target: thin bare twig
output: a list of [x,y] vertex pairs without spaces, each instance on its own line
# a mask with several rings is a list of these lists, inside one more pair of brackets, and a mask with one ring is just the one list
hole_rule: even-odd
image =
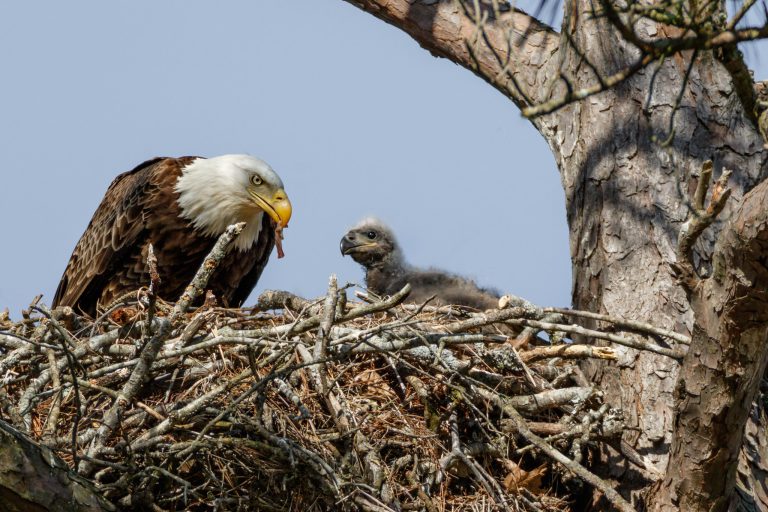
[[608,322],[619,327],[624,327],[629,330],[648,333],[649,334],[666,338],[688,345],[690,345],[691,341],[690,337],[676,332],[660,328],[644,322],[633,321],[587,311],[583,311],[560,308],[544,308],[543,311],[557,313],[565,316],[569,316],[593,319]]

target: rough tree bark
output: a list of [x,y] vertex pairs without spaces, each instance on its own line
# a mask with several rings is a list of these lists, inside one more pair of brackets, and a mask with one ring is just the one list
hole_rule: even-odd
[[[751,405],[764,369],[766,354],[765,300],[766,270],[764,218],[759,216],[762,197],[756,188],[748,202],[743,196],[768,175],[764,142],[737,88],[743,79],[734,72],[744,66],[723,64],[712,51],[700,51],[691,67],[692,51],[685,51],[642,70],[610,89],[532,120],[553,151],[565,192],[573,273],[573,304],[576,308],[647,321],[694,336],[694,341],[681,369],[673,359],[618,346],[619,363],[586,362],[587,375],[603,389],[616,391],[609,399],[623,410],[628,428],[623,439],[653,461],[666,478],[647,495],[650,508],[660,510],[724,510],[733,499],[738,455],[753,454],[765,442],[751,438],[751,450],[742,450],[744,426],[751,411],[754,421],[760,421],[761,404]],[[641,54],[604,18],[589,15],[597,3],[590,0],[567,0],[561,34],[518,10],[495,11],[493,2],[386,0],[346,0],[352,4],[407,32],[423,47],[473,71],[524,109],[568,94],[562,76],[576,89],[588,87],[633,65]],[[730,185],[734,193],[720,219],[734,221],[715,223],[698,241],[693,261],[702,273],[711,273],[715,241],[727,224],[717,254],[719,273],[689,297],[673,275],[678,233],[690,210],[690,201],[702,163],[711,158],[717,175],[725,168],[735,170]],[[607,466],[625,495],[649,485],[617,459]],[[760,507],[768,507],[764,480],[746,475],[742,485]],[[674,36],[673,29],[643,20],[636,31],[649,39]],[[752,424],[749,432],[763,432]]]
[[48,449],[42,447],[4,422],[0,421],[0,466],[3,470],[0,474],[0,508],[5,512],[32,512],[36,511],[65,512],[103,512],[115,510],[113,506],[101,497],[90,482],[71,471],[66,464]]
[[735,484],[742,439],[731,429],[745,423],[764,372],[768,355],[765,349],[768,331],[768,270],[765,265],[768,248],[768,181],[764,181],[747,194],[732,219],[723,229],[713,257],[714,265],[713,276],[703,281],[696,281],[689,291],[695,318],[691,348],[683,362],[676,392],[677,406],[669,466],[657,492],[651,495],[652,508],[669,510],[672,503],[682,510],[726,509],[729,495]]

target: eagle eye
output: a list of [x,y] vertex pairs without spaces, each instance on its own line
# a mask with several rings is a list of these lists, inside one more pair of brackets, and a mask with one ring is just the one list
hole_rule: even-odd
[[374,231],[368,231],[366,235],[370,240],[376,239],[377,235],[378,234]]
[[253,185],[258,186],[262,184],[263,183],[263,179],[259,176],[255,174],[251,176],[251,183],[252,181]]

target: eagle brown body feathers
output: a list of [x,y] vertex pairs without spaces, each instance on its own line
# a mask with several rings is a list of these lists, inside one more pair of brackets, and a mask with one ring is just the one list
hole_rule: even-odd
[[[161,281],[159,295],[168,300],[176,300],[183,292],[201,263],[216,241],[217,236],[203,236],[182,216],[178,202],[179,194],[174,188],[183,168],[199,157],[154,158],[119,176],[112,182],[86,230],[76,245],[56,292],[53,306],[70,306],[77,310],[95,316],[98,304],[103,307],[122,295],[149,284],[147,258],[149,243],[153,245]],[[262,215],[262,227],[251,251],[231,250],[209,281],[209,287],[220,301],[229,306],[240,306],[247,297],[264,269],[274,244],[274,222],[268,215]]]

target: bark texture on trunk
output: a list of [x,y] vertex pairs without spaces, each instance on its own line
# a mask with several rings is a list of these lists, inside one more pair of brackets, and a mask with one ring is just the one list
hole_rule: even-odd
[[[768,175],[762,137],[744,110],[730,73],[711,52],[699,52],[691,67],[692,51],[687,51],[650,66],[612,89],[533,120],[555,155],[566,197],[572,262],[574,308],[645,321],[695,337],[678,386],[679,365],[671,359],[618,346],[619,363],[587,362],[588,377],[609,394],[609,401],[623,410],[627,427],[624,439],[668,475],[649,501],[655,508],[672,510],[684,501],[693,510],[708,510],[718,493],[726,499],[733,488],[736,462],[751,401],[765,366],[765,321],[755,311],[765,298],[756,298],[754,286],[763,279],[764,258],[750,249],[740,261],[733,251],[743,243],[740,230],[754,229],[747,222],[726,222],[738,210],[738,219],[749,217],[741,198]],[[473,71],[522,107],[564,94],[563,75],[574,89],[588,86],[635,63],[640,53],[617,33],[606,19],[592,15],[593,0],[566,1],[562,35],[522,13],[511,10],[496,17],[488,2],[387,0],[346,0],[407,32],[426,48]],[[693,262],[705,276],[719,270],[711,265],[716,240],[725,225],[731,226],[718,249],[719,261],[734,272],[721,281],[710,280],[697,296],[689,298],[672,273],[679,229],[690,213],[691,199],[703,161],[712,159],[717,177],[724,167],[733,170],[731,198],[717,223],[705,231],[696,246]],[[764,496],[755,468],[748,469],[747,458],[755,462],[767,451],[759,428],[750,423],[741,462],[746,492]],[[626,493],[649,484],[630,467],[610,463],[610,471]],[[643,20],[637,30],[646,38],[674,36],[671,29]],[[753,272],[751,286],[735,279],[746,271]],[[763,419],[763,409],[753,404],[752,421]],[[740,293],[748,297],[734,306],[726,306]],[[477,16],[471,5],[480,5],[483,16]],[[764,240],[765,235],[752,233],[753,240]],[[707,439],[698,442],[690,438],[701,434]],[[667,472],[669,456],[674,461]]]
[[764,181],[745,196],[742,204],[722,231],[714,258],[714,272],[712,278],[700,283],[693,292],[691,300],[696,319],[691,347],[682,365],[676,395],[678,405],[674,419],[675,427],[667,473],[658,491],[652,495],[650,510],[726,510],[735,485],[737,468],[742,445],[742,436],[732,431],[735,425],[744,425],[750,413],[752,402],[765,370],[768,353],[765,349],[768,338],[768,206],[768,181]]
[[0,466],[3,470],[0,474],[0,510],[7,512],[100,512],[116,510],[112,505],[100,497],[88,481],[78,476],[69,469],[66,464],[49,450],[40,446],[4,422],[0,420]]
[[[666,60],[660,67],[645,69],[618,87],[557,112],[559,141],[552,145],[565,184],[573,266],[573,307],[644,320],[685,333],[693,333],[694,317],[688,298],[673,276],[670,265],[676,260],[677,234],[687,217],[698,173],[704,160],[714,160],[716,175],[724,168],[734,169],[733,195],[721,218],[727,218],[745,191],[764,177],[762,139],[745,116],[727,71],[708,53],[700,53],[686,85],[683,79],[690,64],[691,51]],[[613,399],[624,411],[628,429],[625,440],[657,463],[658,470],[665,471],[674,424],[674,395],[678,366],[673,360],[621,347],[618,365],[587,363],[590,378],[604,389],[621,390]],[[603,20],[584,15],[589,9],[589,0],[569,4],[566,14],[578,53],[569,45],[565,66],[577,87],[594,83],[596,72],[605,76],[631,64],[639,54]],[[719,224],[706,231],[696,248],[695,262],[706,272]],[[657,141],[669,138],[670,116],[682,90],[681,104],[674,116],[674,140],[666,147]],[[662,29],[649,23],[641,29],[651,38]],[[595,70],[584,65],[579,53],[586,53]]]
[[[763,141],[745,114],[727,71],[710,53],[700,53],[690,72],[689,84],[683,83],[693,52],[669,58],[659,67],[646,69],[618,87],[554,114],[570,133],[553,146],[566,189],[574,278],[573,307],[644,320],[694,336],[694,342],[683,366],[682,379],[678,380],[678,364],[670,359],[621,347],[618,365],[587,362],[589,378],[606,390],[620,390],[609,399],[622,408],[629,428],[623,439],[657,463],[657,468],[668,475],[664,484],[688,494],[689,500],[671,491],[652,502],[657,509],[706,510],[726,504],[733,486],[743,426],[764,366],[764,331],[752,330],[743,339],[712,327],[718,304],[712,290],[698,298],[701,305],[695,309],[671,272],[680,227],[689,215],[697,175],[704,160],[713,159],[717,175],[726,167],[735,171],[731,185],[735,192],[721,218],[727,219],[739,204],[743,194],[766,176]],[[578,53],[570,49],[564,65],[577,87],[594,83],[593,70],[605,76],[631,64],[639,56],[605,21],[586,16],[590,2],[567,3],[575,11],[566,11]],[[712,273],[710,259],[722,222],[703,233],[693,260],[704,273]],[[720,376],[720,387],[707,381],[719,376],[702,373],[702,359],[718,373],[717,367],[730,366]],[[657,141],[669,138],[671,114],[681,92],[679,109],[674,114],[674,140],[667,148]],[[640,484],[618,466],[611,466],[615,478]],[[644,28],[648,37],[656,36],[663,28],[648,23]],[[702,434],[700,425],[709,425],[706,440],[692,444],[691,439]],[[727,374],[734,365],[747,373],[741,379]],[[584,66],[580,54],[587,54],[594,68]],[[723,248],[735,243],[735,239],[724,242]],[[738,346],[750,347],[735,355]]]

